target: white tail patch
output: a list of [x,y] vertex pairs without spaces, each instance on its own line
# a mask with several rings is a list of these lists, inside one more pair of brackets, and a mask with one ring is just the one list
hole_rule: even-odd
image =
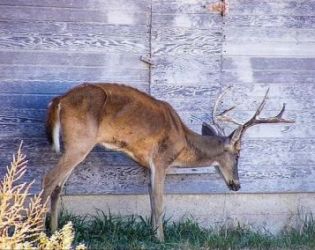
[[60,153],[60,127],[61,129],[60,122],[60,102],[58,105],[57,112],[57,116],[55,123],[53,127],[52,135],[53,143],[53,150],[54,150],[58,153]]

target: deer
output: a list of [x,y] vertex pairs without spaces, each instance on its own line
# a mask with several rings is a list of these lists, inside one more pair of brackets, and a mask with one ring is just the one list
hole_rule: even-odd
[[[50,210],[51,216],[50,227],[53,232],[58,226],[58,204],[63,186],[77,165],[84,160],[89,153],[97,144],[113,150],[122,152],[129,156],[141,166],[149,170],[150,175],[149,194],[151,209],[151,221],[156,237],[160,241],[164,241],[163,223],[164,209],[164,186],[167,170],[172,167],[203,167],[212,165],[217,167],[229,189],[236,192],[241,188],[238,173],[238,163],[240,155],[242,137],[247,129],[258,124],[281,123],[291,123],[295,121],[282,118],[285,108],[285,103],[279,114],[273,117],[265,118],[258,118],[265,105],[269,89],[251,119],[242,124],[227,115],[234,107],[217,114],[218,106],[227,90],[217,97],[213,111],[213,125],[203,122],[201,135],[193,131],[186,126],[172,106],[166,102],[155,98],[146,93],[126,85],[109,83],[83,83],[70,90],[63,95],[53,98],[49,105],[46,122],[46,131],[48,140],[56,152],[60,154],[60,137],[62,137],[63,145],[63,152],[56,166],[49,170],[43,179],[43,201],[50,201]],[[219,122],[230,122],[238,126],[230,135],[225,135],[224,130],[220,127]]]

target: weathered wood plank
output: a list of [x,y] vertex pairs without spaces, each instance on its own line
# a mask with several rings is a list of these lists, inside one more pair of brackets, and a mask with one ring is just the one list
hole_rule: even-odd
[[230,28],[235,27],[246,27],[250,26],[261,27],[269,27],[290,28],[294,28],[313,29],[315,26],[315,16],[292,16],[274,15],[270,15],[264,14],[266,15],[227,15],[225,18],[225,25]]
[[219,15],[215,15],[193,14],[175,14],[177,15],[171,14],[153,14],[152,17],[152,27],[154,27],[154,29],[158,29],[161,27],[178,27],[198,29],[218,29],[223,26],[222,25],[222,17]]
[[126,52],[140,56],[144,54],[148,53],[148,39],[133,37],[108,37],[102,34],[100,35],[82,34],[78,35],[70,34],[46,34],[26,33],[22,34],[16,33],[8,33],[0,35],[0,49],[5,50],[56,50],[65,52],[72,51],[77,52],[84,51],[85,53],[90,52],[111,53]]
[[210,5],[208,4],[213,3],[217,2],[214,0],[208,0],[205,4],[205,1],[201,0],[193,0],[195,1],[187,0],[154,0],[152,1],[153,5],[153,13],[168,13],[172,14],[177,13],[189,13],[187,14],[193,13],[197,14],[198,13],[203,14],[218,15],[218,13],[213,13],[209,11],[206,9],[206,5]]
[[237,70],[241,69],[242,70],[266,70],[266,71],[270,70],[277,71],[282,70],[287,71],[289,70],[296,71],[300,70],[302,75],[306,70],[315,70],[315,58],[284,58],[262,57],[234,56],[230,57],[226,56],[223,60],[223,66],[224,70]]
[[310,84],[314,83],[315,75],[315,70],[305,71],[294,71],[274,70],[276,71],[269,70],[247,71],[240,70],[236,71],[223,71],[222,74],[223,81],[225,85],[233,84],[236,82],[251,83],[249,82],[258,83],[267,83],[271,84],[276,83],[286,83],[290,84],[294,83],[298,84],[299,83],[306,83]]
[[63,81],[61,80],[70,81],[76,81],[80,82],[84,81],[121,82],[130,82],[130,84],[137,82],[147,82],[149,78],[148,70],[144,69],[136,69],[132,70],[124,68],[87,67],[68,67],[66,68],[62,66],[31,66],[9,65],[2,65],[1,68],[0,80],[16,79],[25,80],[32,80]]
[[[153,84],[151,85],[152,89],[154,85],[160,86],[165,85],[181,86],[182,85],[189,86],[193,86],[198,84],[200,86],[212,86],[217,87],[219,86],[221,77],[219,72],[210,71],[204,72],[203,71],[201,75],[199,75],[193,71],[188,71],[180,73],[174,71],[170,69],[171,70],[167,70],[164,72],[162,71],[161,73],[152,71],[152,78]],[[194,68],[193,63],[191,67],[192,68]],[[198,77],[196,78],[192,77],[194,76]],[[176,67],[173,66],[175,69]]]
[[[175,85],[183,85],[186,83],[193,83],[193,85],[202,86],[200,85],[204,84],[208,87],[211,80],[213,81],[211,85],[215,85],[217,81],[213,80],[212,79],[219,79],[218,73],[220,69],[221,61],[220,57],[213,55],[208,57],[198,56],[178,56],[178,55],[174,57],[160,57],[154,58],[154,67],[151,72],[152,89],[152,93],[156,92],[161,84],[161,82],[166,81],[173,84],[176,89]],[[202,50],[200,52],[202,55]]]
[[[70,81],[60,80],[62,81],[46,80],[0,80],[0,94],[13,94],[22,95],[26,94],[43,95],[41,94],[48,95],[59,95],[63,94],[70,89],[74,87],[83,83],[83,82],[74,81]],[[145,92],[149,92],[149,87],[147,82],[136,82],[126,81],[125,84],[136,88],[140,90]],[[94,83],[91,80],[90,83]]]
[[[265,0],[261,1],[245,0],[234,0],[229,2],[229,15],[263,15],[267,13],[270,15],[279,15],[302,16],[314,16],[315,4],[313,1],[297,1],[293,0],[289,1],[280,1]],[[153,0],[153,12],[160,13],[202,13],[207,14],[211,13],[205,7],[212,3],[216,3],[216,1],[203,1],[199,0],[193,1],[188,0],[184,1],[178,0]]]
[[149,16],[150,16],[149,10],[140,10],[140,12],[136,12],[135,9],[131,9],[132,5],[128,10],[119,9],[117,10],[107,10],[106,8],[92,9],[76,9],[62,8],[64,9],[47,7],[7,6],[0,6],[0,20],[17,20],[52,21],[56,22],[60,21],[69,22],[96,22],[112,24],[129,25],[148,25],[150,20]]
[[311,43],[304,43],[282,42],[247,42],[245,47],[243,44],[239,43],[225,42],[223,45],[223,53],[226,55],[240,55],[263,56],[289,56],[294,57],[298,56],[305,57],[315,57],[315,51],[314,49],[315,43],[309,42]]
[[[287,110],[298,111],[309,110],[313,109],[313,102],[314,84],[310,84],[301,82],[298,86],[289,82],[278,83],[258,83],[238,81],[235,79],[234,83],[227,85],[232,86],[232,90],[224,99],[225,109],[229,106],[237,105],[237,110],[246,111],[253,111],[257,107],[252,104],[257,104],[263,97],[268,87],[270,88],[269,98],[265,108],[265,110],[273,111],[278,110],[282,103],[287,103]],[[178,111],[187,111],[192,109],[196,111],[200,110],[201,112],[203,107],[206,110],[213,106],[216,99],[225,87],[212,84],[195,86],[193,83],[189,85],[181,85],[177,86],[170,84],[156,84],[151,87],[151,94],[157,98],[179,104],[176,107]],[[203,103],[205,104],[200,106],[201,108],[197,108]],[[187,105],[184,104],[186,100]]]
[[147,40],[149,36],[148,31],[150,26],[144,25],[121,25],[117,24],[95,23],[66,22],[48,21],[38,21],[16,20],[0,20],[0,34],[7,34],[13,32],[19,34],[37,34],[44,35],[48,34],[65,35],[69,35],[70,33],[76,35],[103,35],[107,37],[124,37],[141,38]]
[[46,109],[6,109],[4,108],[0,110],[0,124],[21,124],[19,125],[37,123],[42,124],[45,119],[46,113]]
[[[305,99],[301,96],[295,98],[285,97],[281,97],[269,98],[264,110],[269,111],[276,111],[280,110],[283,103],[287,103],[287,110],[291,110],[297,112],[305,110],[310,110],[314,109],[315,104],[313,99]],[[185,98],[163,98],[159,98],[170,103],[174,108],[180,112],[183,111],[196,111],[194,112],[209,110],[210,107],[213,107],[213,103],[216,98],[208,98],[195,97]],[[237,104],[238,111],[255,111],[260,101],[262,100],[263,96],[252,96],[248,94],[241,93],[237,96],[234,96],[224,101],[226,106],[230,107]]]
[[221,53],[222,43],[222,31],[214,31],[194,29],[180,28],[160,28],[152,31],[152,53],[154,56],[159,55],[190,55],[209,56]]
[[257,1],[249,0],[234,0],[230,2],[229,10],[229,15],[264,15],[268,12],[268,15],[276,15],[299,16],[314,16],[315,10],[315,2],[307,0],[301,0],[297,1],[295,0],[283,1],[261,0]]
[[297,29],[293,28],[292,29],[275,27],[268,27],[264,28],[260,27],[256,27],[254,23],[252,26],[246,27],[236,27],[238,28],[228,26],[224,28],[225,40],[233,43],[242,42],[280,42],[278,43],[287,42],[315,42],[315,29],[303,29],[303,27]]
[[151,86],[151,95],[159,99],[163,99],[164,100],[174,98],[194,98],[192,97],[201,98],[209,98],[215,101],[214,97],[218,94],[219,94],[221,88],[219,85],[211,84],[202,85],[200,84],[192,84],[187,86],[185,85],[163,84],[155,84]]
[[54,96],[55,95],[43,95],[23,94],[10,94],[6,95],[4,94],[0,96],[1,104],[1,106],[8,110],[9,109],[46,109],[47,106],[50,101]]
[[2,124],[1,122],[0,127],[1,132],[0,135],[0,139],[6,139],[10,140],[13,139],[17,139],[24,140],[25,138],[29,138],[38,139],[45,138],[45,131],[44,124],[36,123],[28,123],[21,125],[23,124],[13,123],[6,123]]
[[46,0],[30,0],[26,1],[22,0],[1,0],[0,5],[17,6],[19,7],[24,6],[42,7],[63,8],[86,9],[94,9],[117,10],[128,10],[141,11],[148,10],[150,2],[146,0],[136,0],[138,1],[130,0],[105,0],[107,1],[99,0],[60,0],[56,1]]
[[[273,99],[284,98],[297,98],[311,99],[315,89],[314,84],[311,84],[302,82],[297,84],[288,82],[284,83],[258,83],[250,82],[236,81],[231,85],[232,89],[223,100],[228,106],[230,102],[229,100],[236,101],[241,103],[243,98],[247,99],[250,96],[259,99],[263,97],[267,89],[270,88],[269,97]],[[219,86],[209,83],[205,85],[195,84],[183,85],[161,84],[161,85],[156,84],[151,87],[151,91],[152,95],[160,99],[167,98],[183,98],[192,97],[209,98],[214,101],[217,97],[225,88],[226,85],[223,84]]]
[[44,66],[61,65],[65,67],[101,67],[113,69],[129,68],[130,70],[139,69],[148,70],[148,66],[140,60],[138,56],[131,54],[118,54],[96,53],[85,53],[67,52],[37,51],[0,51],[0,64],[27,65],[37,65]]

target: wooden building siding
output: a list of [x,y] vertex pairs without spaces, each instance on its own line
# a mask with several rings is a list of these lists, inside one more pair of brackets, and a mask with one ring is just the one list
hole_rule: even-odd
[[[46,0],[1,0],[0,5],[0,127],[0,176],[2,176],[11,156],[22,138],[29,161],[28,179],[37,179],[32,192],[39,191],[42,174],[57,163],[58,156],[52,152],[45,138],[43,125],[47,104],[51,98],[84,81],[121,82],[136,87],[172,104],[189,127],[200,133],[201,121],[210,120],[214,99],[226,85],[234,85],[233,91],[224,105],[239,104],[233,115],[242,121],[249,117],[267,88],[270,87],[270,98],[267,103],[265,115],[270,115],[279,110],[283,101],[287,103],[287,117],[296,119],[296,125],[263,125],[250,129],[244,140],[239,169],[243,192],[312,192],[315,188],[315,143],[314,115],[315,45],[315,1],[270,1],[230,0],[230,12],[223,18],[217,13],[210,13],[204,6],[215,1],[191,0],[67,0],[56,1]],[[147,193],[148,174],[134,162],[124,155],[97,147],[75,171],[69,180],[65,190],[66,194],[105,194]],[[168,193],[203,193],[227,191],[224,182],[212,168],[189,170],[189,174],[171,174],[167,176],[166,189]],[[150,57],[154,65],[150,66],[140,60],[141,56]],[[229,125],[227,131],[232,129]]]

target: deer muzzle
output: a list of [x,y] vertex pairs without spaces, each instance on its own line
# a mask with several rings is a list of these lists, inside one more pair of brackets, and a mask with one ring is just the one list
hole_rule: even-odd
[[228,184],[229,189],[233,191],[238,191],[241,187],[239,181],[230,181]]

